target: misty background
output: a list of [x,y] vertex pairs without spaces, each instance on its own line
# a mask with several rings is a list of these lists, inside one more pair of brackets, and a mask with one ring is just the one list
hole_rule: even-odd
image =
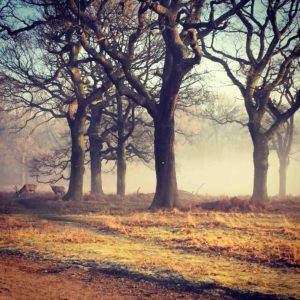
[[[199,194],[220,195],[250,195],[252,191],[253,177],[253,167],[252,156],[253,148],[247,128],[236,124],[221,125],[209,120],[202,118],[177,114],[176,122],[178,126],[185,131],[187,135],[177,134],[175,147],[177,176],[179,189]],[[37,181],[29,175],[28,165],[29,159],[39,154],[44,153],[63,146],[61,137],[68,129],[65,121],[57,120],[36,127],[32,124],[19,132],[14,133],[9,126],[4,126],[9,124],[1,112],[0,148],[1,152],[0,163],[1,163],[0,176],[1,190],[13,191],[15,185],[20,186],[25,183]],[[142,193],[152,193],[155,189],[155,174],[153,162],[147,165],[141,162],[135,161],[127,164],[126,193],[134,193],[138,190]],[[300,138],[296,125],[296,130],[287,178],[287,194],[300,195],[299,177],[300,171]],[[270,195],[278,195],[279,169],[279,162],[275,151],[271,151],[269,163],[268,188]],[[116,169],[113,162],[103,162],[103,188],[105,193],[116,193]],[[84,192],[88,193],[90,189],[90,173],[89,166],[87,163],[84,179]],[[49,184],[38,183],[38,191],[50,191]],[[223,84],[222,92],[231,88]],[[299,113],[297,113],[295,124],[299,124]],[[58,183],[67,186],[67,181],[62,180]],[[222,99],[231,99],[223,94]],[[241,102],[234,97],[235,104]]]
[[[253,186],[253,147],[247,127],[232,123],[221,125],[200,115],[208,107],[220,117],[229,109],[237,108],[237,112],[234,118],[238,120],[247,120],[244,104],[239,91],[230,81],[218,64],[205,60],[197,67],[197,71],[203,75],[201,84],[211,95],[211,99],[203,99],[203,105],[195,106],[195,115],[190,115],[180,112],[176,112],[176,127],[185,134],[177,134],[175,144],[177,180],[179,189],[198,194],[211,195],[251,195]],[[0,131],[0,149],[1,153],[0,162],[0,190],[13,191],[15,185],[19,187],[26,183],[36,183],[35,177],[30,176],[28,165],[30,160],[41,153],[49,153],[56,149],[69,147],[65,144],[68,137],[68,126],[65,120],[54,120],[43,124],[31,122],[24,128],[16,133],[14,129],[20,125],[14,127],[6,114],[1,112]],[[152,194],[155,190],[155,174],[154,161],[147,165],[141,161],[135,161],[127,163],[126,181],[126,194],[138,192]],[[299,131],[300,115],[298,111],[295,115],[295,133],[287,175],[287,194],[300,195],[300,136]],[[268,193],[273,196],[278,194],[279,184],[279,162],[276,152],[271,148],[269,159],[268,186]],[[104,193],[116,193],[116,171],[115,162],[103,161],[102,180]],[[86,162],[84,178],[84,193],[90,193],[90,167]],[[38,183],[38,191],[51,191],[48,183]],[[58,184],[68,186],[67,180],[61,180]],[[195,93],[194,98],[201,97]],[[61,138],[63,134],[65,138]]]

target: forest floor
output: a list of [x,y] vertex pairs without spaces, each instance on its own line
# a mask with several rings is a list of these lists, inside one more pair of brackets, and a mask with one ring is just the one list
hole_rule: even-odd
[[181,210],[151,212],[147,210],[151,202],[152,195],[132,195],[122,199],[115,196],[108,196],[100,198],[88,196],[81,202],[64,202],[49,194],[26,195],[16,199],[13,194],[0,193],[0,299],[300,299],[300,198],[272,199],[271,203],[263,207],[253,207],[246,199],[222,197],[218,199],[181,193],[185,208]]

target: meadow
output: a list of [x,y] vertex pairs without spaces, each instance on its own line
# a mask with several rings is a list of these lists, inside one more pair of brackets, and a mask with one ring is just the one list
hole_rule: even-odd
[[[200,297],[206,293],[216,294],[215,299],[266,299],[300,299],[300,198],[290,197],[283,199],[272,198],[270,204],[263,207],[252,207],[246,199],[223,197],[207,197],[183,194],[185,207],[181,210],[151,212],[147,209],[151,201],[152,195],[131,195],[121,199],[113,195],[100,198],[88,196],[81,202],[65,202],[49,194],[29,195],[16,200],[12,194],[2,193],[0,197],[0,253],[13,257],[21,255],[36,262],[53,262],[86,270],[94,270],[140,281],[153,282],[187,292],[192,292]],[[187,293],[185,299],[191,299]]]

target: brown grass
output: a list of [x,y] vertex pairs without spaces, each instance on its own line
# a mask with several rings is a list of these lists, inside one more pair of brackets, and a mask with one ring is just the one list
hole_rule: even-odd
[[[37,195],[31,199],[22,199],[10,207],[20,214],[8,214],[0,216],[0,248],[13,249],[26,253],[37,253],[43,257],[63,261],[92,261],[99,266],[119,266],[131,272],[137,272],[148,275],[161,277],[178,276],[192,282],[214,282],[225,287],[280,295],[300,297],[299,280],[300,250],[300,201],[296,198],[286,200],[286,204],[276,200],[273,205],[263,209],[250,211],[232,210],[228,212],[206,210],[197,207],[201,201],[194,203],[189,210],[158,211],[153,214],[145,209],[151,200],[150,196],[139,201],[136,195],[126,198],[108,197],[104,198],[90,197],[81,203],[73,202],[65,202],[48,199],[39,199]],[[56,216],[45,214],[46,208],[53,214],[56,210]],[[77,213],[83,208],[84,214]],[[290,211],[287,207],[292,203]]]

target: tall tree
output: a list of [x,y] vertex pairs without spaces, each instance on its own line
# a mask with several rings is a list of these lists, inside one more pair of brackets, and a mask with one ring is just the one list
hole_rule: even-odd
[[[101,161],[104,160],[115,162],[117,173],[117,194],[121,196],[125,196],[126,178],[126,169],[127,161],[137,160],[149,163],[152,157],[151,152],[152,149],[150,140],[151,134],[146,134],[152,129],[145,119],[145,115],[142,111],[137,109],[132,101],[126,100],[115,92],[105,93],[102,102],[91,106],[91,111],[90,124],[88,132],[90,143],[91,172],[92,170],[92,163],[98,171],[97,178],[101,178]],[[94,162],[93,157],[97,157],[97,161]],[[91,174],[92,180],[95,174]],[[92,187],[92,193],[100,193],[93,191]],[[93,148],[94,153],[91,152]]]
[[[106,2],[106,5],[98,5],[94,3],[83,12],[78,13],[82,30],[81,41],[84,48],[97,62],[101,64],[121,95],[125,95],[147,110],[153,119],[155,132],[154,146],[156,173],[156,191],[151,208],[172,208],[178,205],[177,181],[175,167],[174,139],[175,113],[178,96],[184,78],[201,59],[202,53],[198,43],[198,38],[208,36],[211,32],[226,28],[225,21],[249,1],[241,1],[237,4],[234,0],[230,5],[221,2],[207,1],[208,5],[203,1],[163,1],[123,1],[121,7],[116,3]],[[163,43],[164,54],[162,66],[158,62],[150,67],[149,71],[142,73],[141,69],[135,69],[135,60],[144,54],[151,53],[151,48],[160,41]],[[159,92],[155,95],[148,83],[154,84],[159,83]],[[117,37],[126,39],[126,46],[120,47]],[[75,12],[77,8],[76,5],[70,5],[71,9]],[[117,73],[115,65],[120,66]],[[93,10],[94,14],[89,13],[89,9]],[[200,22],[201,18],[207,21]]]
[[76,27],[70,27],[64,19],[52,23],[50,27],[46,25],[33,32],[20,34],[13,40],[9,41],[6,48],[2,52],[3,59],[0,63],[7,77],[11,78],[16,89],[6,89],[5,96],[15,109],[20,105],[29,110],[35,109],[37,115],[48,113],[51,118],[66,118],[70,129],[71,143],[71,165],[69,187],[68,191],[64,197],[65,200],[75,199],[82,200],[85,150],[85,129],[88,108],[91,103],[98,101],[102,94],[112,84],[108,81],[104,81],[100,78],[102,72],[97,69],[97,78],[91,77],[89,72],[95,69],[88,59],[83,58],[80,51],[82,47],[78,41]]
[[[294,115],[292,115],[287,121],[280,126],[274,135],[272,141],[272,148],[276,151],[279,161],[279,196],[286,196],[287,173],[292,146],[293,145],[295,132]],[[280,107],[283,103],[291,105],[296,101],[297,84],[297,79],[296,79],[299,75],[297,66],[296,68],[292,69],[290,73],[287,77],[283,85],[279,87],[277,92],[280,96],[276,104]]]
[[103,146],[102,137],[100,133],[101,131],[101,124],[103,112],[104,107],[102,103],[98,103],[90,106],[90,119],[89,126],[87,132],[89,139],[89,143],[91,178],[91,193],[93,194],[104,195],[102,184],[102,153],[101,153]]
[[[198,44],[198,39],[206,37],[212,32],[226,28],[226,21],[251,0],[242,0],[238,2],[232,0],[230,4],[222,1],[208,1],[202,0],[181,2],[177,0],[146,1],[146,0],[86,2],[70,0],[64,3],[27,0],[27,2],[44,8],[44,18],[56,27],[63,28],[63,32],[55,34],[52,39],[61,49],[54,49],[65,61],[70,78],[71,77],[78,106],[74,122],[69,120],[72,136],[73,156],[78,159],[72,159],[70,187],[65,199],[80,198],[82,165],[82,128],[83,121],[86,117],[86,85],[82,80],[79,65],[81,54],[81,45],[96,62],[102,66],[109,78],[116,86],[120,95],[126,96],[146,109],[153,119],[155,131],[154,138],[154,147],[157,183],[155,194],[152,204],[152,208],[172,208],[178,205],[177,181],[176,177],[175,164],[174,142],[175,112],[179,92],[184,79],[194,66],[200,63],[202,52]],[[154,46],[162,43],[163,57],[162,63],[156,56],[151,56]],[[11,34],[9,30],[2,23],[1,27]],[[136,68],[137,60],[143,64]]]
[[[254,179],[252,201],[261,203],[268,200],[267,185],[267,179],[269,148],[269,143],[279,127],[285,122],[296,112],[300,105],[300,93],[295,97],[295,101],[290,105],[276,106],[276,97],[274,93],[275,89],[284,84],[294,62],[300,56],[299,31],[299,0],[286,1],[274,1],[270,0],[263,3],[254,1],[237,12],[234,22],[226,32],[215,32],[209,42],[202,39],[203,49],[205,56],[215,62],[221,64],[232,82],[237,86],[243,97],[248,117],[248,128],[253,144]],[[274,116],[271,124],[266,125],[268,111]],[[232,47],[222,47],[222,43],[225,39],[231,42]]]
[[294,116],[290,116],[292,117],[284,123],[280,129],[276,133],[273,139],[273,146],[276,151],[279,161],[279,196],[286,196],[287,173],[287,171],[289,164],[289,157],[291,150],[293,141],[294,133]]

